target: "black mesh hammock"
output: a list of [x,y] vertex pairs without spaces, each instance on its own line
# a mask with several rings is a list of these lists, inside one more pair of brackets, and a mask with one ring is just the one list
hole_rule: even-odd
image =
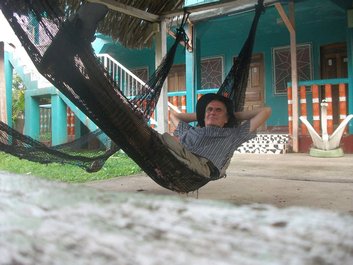
[[[2,0],[0,4],[2,11],[39,71],[44,76],[50,81],[84,113],[118,146],[129,156],[157,183],[163,187],[178,192],[186,192],[195,191],[213,179],[197,174],[173,156],[168,148],[161,141],[157,132],[148,125],[147,120],[157,101],[163,84],[173,63],[176,47],[185,34],[177,34],[177,40],[145,87],[140,91],[140,95],[132,99],[125,97],[103,68],[92,51],[90,43],[86,42],[80,37],[79,30],[71,23],[63,22],[57,8],[50,7],[47,1],[11,0]],[[218,93],[231,98],[237,111],[243,109],[249,69],[257,24],[263,9],[263,0],[259,0],[249,35],[238,57]],[[45,148],[38,141],[35,145],[22,135],[2,125],[0,129],[0,149],[27,159],[37,152],[43,152],[43,157],[47,156]],[[33,36],[33,32],[26,25],[26,16],[17,13],[19,5],[30,12],[37,18],[41,30],[39,36]],[[46,41],[49,45],[42,46],[38,38]]]
[[[90,132],[71,142],[49,147],[38,141],[28,136],[21,134],[4,123],[0,122],[0,150],[4,151],[20,158],[45,164],[54,163],[71,164],[82,168],[89,172],[95,172],[101,169],[108,158],[121,149],[111,140],[111,146],[104,152],[100,151],[98,155],[91,153],[83,155],[74,155],[72,150],[78,150],[82,145],[86,144],[93,139],[105,133],[100,129]],[[18,19],[17,23],[21,26],[22,30],[31,28],[29,21],[34,16],[39,20],[40,24],[38,35],[26,33],[32,43],[36,38],[36,46],[40,52],[44,52],[47,46],[51,43],[52,33],[47,36],[48,30],[57,32],[61,25],[64,15],[55,4],[60,4],[60,0],[51,0],[34,2],[26,0],[15,1],[10,3],[3,3],[7,6],[17,6],[16,12],[13,16]],[[129,100],[134,106],[136,111],[143,115],[144,118],[147,122],[154,110],[157,102],[159,93],[173,63],[178,44],[182,41],[187,42],[188,40],[183,28],[188,17],[188,13],[185,13],[181,23],[180,27],[176,29],[176,37],[174,42],[160,66],[147,82],[139,93],[139,96]],[[70,31],[63,34],[75,34],[75,29],[67,29],[67,25],[63,25],[64,30]],[[50,10],[54,19],[48,19],[48,11],[45,10]],[[66,96],[75,102],[70,92]],[[112,77],[113,82],[116,82],[116,78]],[[114,89],[117,84],[113,83]],[[90,45],[87,42],[82,44]],[[154,100],[145,100],[149,98]],[[9,20],[10,24],[13,20]]]

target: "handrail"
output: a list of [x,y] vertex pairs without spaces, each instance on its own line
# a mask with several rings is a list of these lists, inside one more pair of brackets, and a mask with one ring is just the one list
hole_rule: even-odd
[[[324,79],[316,80],[304,81],[300,81],[298,82],[298,86],[304,86],[321,85],[327,85],[325,84],[337,85],[343,83],[347,84],[349,83],[349,79],[347,78],[336,78],[334,79]],[[291,87],[291,82],[288,82],[287,85],[287,87]]]
[[[130,80],[129,78],[126,78],[126,74],[140,85],[141,87],[146,86],[146,83],[138,77],[132,72],[127,68],[120,63],[110,55],[105,53],[101,53],[103,54],[98,54],[97,57],[102,58],[104,59],[103,63],[104,67],[108,68],[108,60],[112,62],[114,64],[120,69],[119,74],[120,76],[124,75],[125,79]],[[168,106],[172,109],[177,112],[181,112],[180,111],[177,106],[173,105],[172,103],[168,102]],[[126,85],[126,83],[123,83],[127,86],[134,84],[133,83],[133,82],[128,81]],[[125,91],[124,88],[127,89],[130,87],[122,87],[123,91]],[[151,117],[152,123],[156,124],[155,123],[155,122]],[[132,97],[135,95],[128,95],[128,97]]]
[[[298,94],[294,95],[292,92],[292,88],[289,82],[287,91],[288,101],[288,123],[289,133],[292,134],[293,126],[293,114],[292,99],[295,97],[299,98],[298,114],[300,113],[302,121],[307,119],[313,121],[313,129],[319,132],[320,128],[320,122],[321,118],[319,105],[324,95],[324,98],[328,105],[327,108],[327,125],[327,130],[328,134],[332,134],[336,125],[343,122],[348,115],[347,104],[348,84],[349,86],[348,78],[338,78],[336,79],[328,79],[305,81],[298,82]],[[308,134],[306,123],[302,123],[300,127],[302,136]],[[337,86],[338,94],[336,104],[333,100],[333,94],[332,92],[335,86]],[[308,97],[307,94],[313,94]],[[320,92],[323,93],[320,97]],[[334,109],[336,114],[334,116]],[[308,113],[310,117],[307,117]]]
[[[120,63],[110,55],[105,53],[101,53],[103,54],[97,54],[97,57],[107,58],[115,64],[125,72],[129,74],[132,77],[138,82],[142,85],[144,86],[146,83],[138,77],[132,72],[127,68]],[[106,66],[105,63],[104,66]]]

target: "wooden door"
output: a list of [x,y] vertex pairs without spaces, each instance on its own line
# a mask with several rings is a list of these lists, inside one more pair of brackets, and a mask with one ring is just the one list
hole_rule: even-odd
[[251,110],[259,108],[264,106],[264,80],[263,76],[264,76],[263,58],[262,54],[253,55],[250,67],[248,83],[246,91],[246,96],[245,101],[244,110]]
[[171,69],[168,75],[168,90],[169,92],[180,91],[185,91],[185,75],[186,77],[185,69],[185,65],[174,65]]
[[[244,110],[251,110],[260,108],[264,106],[264,65],[263,58],[262,54],[256,54],[252,56],[252,60],[250,66],[249,74],[248,83],[246,90],[246,95],[244,107]],[[266,129],[265,123],[257,131],[262,131]]]
[[[321,79],[342,78],[346,78],[348,75],[348,67],[347,52],[347,48],[345,43],[341,43],[337,44],[332,44],[321,47]],[[336,126],[339,124],[339,100],[338,85],[332,86],[333,117],[333,121]],[[324,88],[322,88],[321,95],[322,100],[325,97]]]

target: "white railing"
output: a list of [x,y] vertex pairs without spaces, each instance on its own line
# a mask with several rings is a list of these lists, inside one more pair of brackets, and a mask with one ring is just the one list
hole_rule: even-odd
[[137,95],[139,90],[145,86],[145,82],[138,77],[128,69],[108,54],[97,54],[98,57],[103,64],[105,68],[108,72],[113,81],[118,85],[124,95],[129,98],[133,97]]
[[[147,84],[128,69],[108,54],[98,54],[97,56],[107,71],[114,82],[118,85],[120,89],[127,98],[132,98],[139,94],[139,90],[143,88]],[[177,112],[181,112],[178,107],[174,105],[168,101],[168,107],[172,109]],[[157,125],[157,122],[151,117],[150,121],[152,125]]]

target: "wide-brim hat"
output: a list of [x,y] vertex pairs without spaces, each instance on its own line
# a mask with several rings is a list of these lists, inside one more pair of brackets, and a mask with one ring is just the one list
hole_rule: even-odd
[[198,126],[202,127],[206,126],[204,121],[205,117],[205,111],[207,106],[211,101],[216,100],[224,103],[226,107],[228,115],[228,123],[223,127],[230,127],[234,126],[235,120],[234,113],[234,109],[232,100],[221,95],[213,93],[209,93],[202,96],[198,101],[196,105],[196,114],[197,118]]

